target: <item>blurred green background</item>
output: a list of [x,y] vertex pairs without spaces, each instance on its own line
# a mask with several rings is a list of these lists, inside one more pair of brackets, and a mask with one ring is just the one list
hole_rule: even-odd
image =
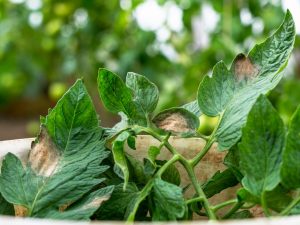
[[[161,95],[159,108],[181,105],[195,98],[198,85],[204,75],[209,74],[214,64],[222,59],[229,65],[237,53],[246,52],[257,42],[261,41],[278,27],[283,19],[286,9],[290,8],[297,26],[297,38],[294,53],[286,70],[284,81],[270,94],[270,98],[281,114],[286,123],[300,101],[300,0],[202,0],[145,0],[71,0],[0,0],[0,140],[34,136],[37,132],[39,124],[39,115],[45,115],[69,86],[78,78],[84,78],[100,114],[103,125],[110,126],[119,119],[106,112],[101,105],[98,97],[95,83],[98,67],[106,67],[124,77],[129,70],[145,75],[159,86]],[[209,130],[209,126],[203,129]]]

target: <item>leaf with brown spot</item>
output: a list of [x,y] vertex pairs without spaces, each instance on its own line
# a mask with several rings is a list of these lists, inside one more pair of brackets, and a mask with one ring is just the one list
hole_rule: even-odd
[[212,77],[206,76],[200,84],[198,91],[198,103],[201,110],[205,115],[212,116],[220,116],[220,120],[214,133],[214,137],[218,143],[219,150],[226,150],[233,146],[241,137],[241,128],[245,125],[248,113],[260,94],[265,94],[274,88],[279,82],[283,75],[281,72],[285,67],[291,53],[295,39],[295,26],[291,13],[287,11],[284,21],[277,31],[264,42],[254,47],[247,56],[239,54],[233,62],[230,69],[222,62],[217,63],[213,70]]
[[182,133],[193,132],[197,130],[199,126],[199,119],[196,115],[185,109],[183,108],[178,107],[174,108],[171,108],[163,111],[156,115],[153,120],[154,123],[158,128],[175,133]]
[[[0,183],[0,192],[7,201],[22,209],[22,212],[26,212],[26,216],[37,217],[52,217],[51,214],[59,213],[59,208],[70,204],[74,204],[104,180],[98,177],[108,168],[105,166],[101,166],[101,162],[107,157],[108,153],[104,148],[103,132],[99,125],[98,117],[94,108],[90,97],[81,80],[78,80],[66,93],[58,102],[55,108],[53,108],[42,122],[41,128],[41,132],[37,139],[32,145],[27,165],[23,165],[19,159],[14,155],[9,152],[4,158],[1,170]],[[73,219],[74,214],[64,214],[66,218]],[[88,217],[83,215],[86,210],[83,210],[81,216],[85,219]],[[89,208],[96,210],[94,206]]]

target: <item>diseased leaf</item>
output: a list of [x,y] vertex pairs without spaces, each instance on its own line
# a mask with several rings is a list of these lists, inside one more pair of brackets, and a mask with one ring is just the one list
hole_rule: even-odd
[[0,192],[0,215],[15,215],[14,206],[6,201],[2,196]]
[[260,94],[265,94],[276,86],[282,77],[283,73],[280,73],[286,65],[294,44],[295,36],[295,27],[293,19],[289,11],[287,11],[284,22],[276,32],[264,42],[254,47],[247,56],[240,54],[236,57],[231,66],[230,70],[227,69],[223,62],[218,63],[214,68],[212,78],[206,76],[201,83],[198,90],[198,101],[201,111],[205,114],[211,116],[220,116],[220,121],[215,136],[218,143],[219,150],[226,150],[233,146],[241,137],[241,128],[245,125],[248,113]]
[[134,97],[133,99],[136,104],[141,110],[146,117],[155,110],[156,107],[159,99],[159,93],[158,89],[155,84],[150,81],[144,76],[132,72],[128,72],[126,78],[126,86],[130,88],[133,92]]
[[60,211],[51,211],[45,215],[45,217],[53,219],[68,219],[72,218],[72,220],[89,220],[90,218],[94,213],[101,205],[104,201],[108,200],[114,188],[113,186],[109,186],[104,188],[103,188],[93,192],[89,194],[70,206],[66,211],[58,212]]
[[99,125],[98,117],[96,113],[91,100],[81,80],[78,80],[66,93],[58,102],[56,106],[43,121],[41,132],[37,139],[33,144],[29,156],[28,165],[22,165],[21,161],[13,154],[9,153],[4,158],[1,170],[0,183],[0,191],[5,199],[19,208],[19,213],[25,216],[39,217],[43,217],[52,211],[56,211],[61,207],[74,203],[90,191],[103,180],[98,178],[108,167],[100,165],[103,159],[107,157],[108,153],[105,149],[102,137],[103,132]]
[[112,151],[115,164],[115,165],[119,167],[123,173],[124,183],[124,191],[126,188],[127,184],[129,180],[129,172],[126,158],[124,150],[124,144],[129,136],[130,136],[130,133],[126,131],[125,131],[120,134],[117,137],[113,142],[112,147]]
[[255,196],[260,196],[263,192],[272,190],[280,183],[280,167],[285,139],[285,130],[283,122],[278,114],[266,97],[260,96],[249,113],[246,125],[243,129],[243,133],[242,140],[238,147],[240,152],[240,167],[244,176],[242,183],[245,188]]
[[167,131],[171,131],[176,133],[180,133],[193,132],[198,129],[199,125],[199,118],[192,113],[187,110],[183,108],[177,107],[173,108],[171,108],[163,111],[154,117],[153,121],[154,123],[157,127]]
[[218,171],[202,186],[203,190],[206,196],[209,198],[213,196],[230,187],[232,187],[238,184],[239,183],[235,176],[231,171],[230,169],[227,169],[222,172]]
[[176,220],[181,218],[184,216],[186,208],[185,202],[182,193],[182,189],[179,187],[157,178],[157,179],[154,180],[153,193],[152,197],[153,199],[154,208],[152,214],[153,214],[152,219],[154,221],[163,221]]
[[283,185],[289,188],[294,189],[299,188],[300,186],[300,131],[300,126],[299,128],[300,120],[300,107],[298,107],[291,120],[288,133],[287,136],[286,144],[283,153],[283,160],[281,168],[281,177]]
[[95,218],[99,220],[123,220],[125,216],[125,213],[130,201],[135,197],[139,190],[138,189],[134,183],[128,183],[127,187],[125,191],[123,189],[123,184],[118,184],[120,185],[115,186],[114,190],[110,198],[102,204],[95,214]]

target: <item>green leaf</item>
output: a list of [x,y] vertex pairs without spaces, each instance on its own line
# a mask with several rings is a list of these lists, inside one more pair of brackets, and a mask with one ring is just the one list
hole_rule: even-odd
[[160,148],[159,148],[156,146],[150,146],[148,150],[148,158],[151,162],[151,163],[155,165],[155,162],[157,157],[160,153]]
[[265,94],[276,86],[282,77],[283,73],[280,73],[286,65],[292,50],[295,38],[295,27],[293,19],[289,11],[288,11],[283,23],[275,33],[264,42],[254,47],[247,56],[240,54],[236,57],[231,66],[229,71],[224,63],[220,61],[214,68],[212,78],[206,76],[201,83],[198,90],[198,101],[201,111],[205,114],[211,116],[220,116],[220,120],[215,135],[219,150],[226,150],[233,146],[241,137],[241,129],[246,123],[247,116],[256,100],[260,94]]
[[136,104],[135,104],[133,99],[132,90],[128,88],[119,76],[108,70],[104,69],[99,69],[98,74],[98,79],[97,79],[99,94],[102,101],[107,110],[113,113],[118,113],[122,112],[126,115],[128,119],[130,124],[133,123],[137,123],[141,125],[147,125],[146,118],[141,115],[137,108]]
[[0,215],[15,215],[15,213],[13,205],[9,203],[3,198],[1,194],[0,195]]
[[199,125],[199,118],[194,114],[187,110],[183,108],[178,107],[174,107],[163,111],[156,115],[153,120],[154,124],[159,128],[167,131],[171,131],[175,133],[182,133],[193,132],[198,129]]
[[249,210],[241,210],[243,211],[239,211],[231,215],[228,219],[246,219],[253,218],[253,216]]
[[232,74],[227,68],[224,62],[222,61],[214,65],[212,76],[213,77],[205,76],[203,80],[200,85],[198,95],[198,102],[199,106],[204,114],[213,117],[220,115],[224,110],[226,106],[229,102],[233,96],[235,91],[235,78]]
[[133,92],[134,97],[134,101],[141,110],[146,117],[155,110],[156,107],[159,99],[159,93],[158,89],[155,84],[151,82],[144,76],[132,72],[128,72],[126,78],[126,86],[130,88]]
[[27,165],[23,166],[21,162],[17,157],[10,153],[5,156],[1,169],[0,184],[0,190],[3,196],[7,201],[20,207],[27,216],[39,217],[43,217],[52,211],[57,211],[59,207],[72,204],[89,192],[97,185],[101,183],[103,179],[97,178],[108,168],[105,166],[100,166],[101,162],[109,155],[105,149],[102,137],[103,132],[99,125],[98,117],[94,108],[91,100],[81,80],[78,80],[66,93],[58,102],[56,106],[48,115],[44,120],[41,131],[30,152]]
[[129,136],[130,136],[130,133],[126,131],[125,131],[120,134],[117,137],[113,142],[112,147],[112,151],[115,164],[117,166],[121,169],[123,173],[124,183],[124,191],[126,188],[127,184],[129,180],[129,172],[126,158],[124,150],[124,144]]
[[145,184],[147,180],[147,177],[144,172],[144,168],[143,163],[136,159],[132,156],[128,154],[126,154],[127,161],[129,165],[130,177],[130,181],[134,182],[138,185],[143,184]]
[[[274,190],[266,192],[265,196],[267,204],[268,207],[273,210],[277,212],[280,212],[285,209],[292,200],[291,195],[290,197],[289,192],[280,185],[278,185]],[[259,197],[255,196],[245,189],[243,188],[242,188],[238,190],[237,194],[239,201],[248,203],[261,204],[261,200]]]
[[161,177],[162,179],[163,180],[169,183],[174,184],[178,186],[181,184],[181,177],[179,172],[177,168],[174,164],[173,164],[169,166],[164,172]]
[[94,213],[100,206],[104,201],[108,200],[114,188],[113,186],[109,186],[104,188],[103,188],[93,192],[89,194],[70,206],[67,210],[62,212],[56,211],[52,211],[48,213],[44,217],[55,219],[68,219],[72,218],[74,220],[89,220],[90,218]]
[[98,220],[123,220],[125,216],[125,213],[130,201],[136,196],[139,190],[138,189],[134,183],[128,183],[127,187],[125,191],[123,189],[123,184],[120,184],[116,186],[110,198],[100,206],[99,211],[98,209],[94,217]]
[[196,100],[193,101],[182,106],[181,107],[196,115],[198,117],[202,116],[201,115],[201,111],[199,107],[198,101]]
[[218,171],[202,186],[203,190],[208,199],[209,198],[213,196],[230,187],[232,187],[238,184],[239,183],[235,176],[231,171],[230,169],[227,169],[223,171],[222,172]]
[[127,139],[127,145],[131,148],[129,149],[136,150],[136,145],[135,136],[130,135]]
[[122,80],[119,76],[108,70],[100,68],[98,72],[98,81],[97,79],[99,93],[101,98],[104,105],[110,112],[115,113],[123,112],[129,117],[131,117],[135,107],[133,103],[132,96],[132,94],[129,88],[127,88]]
[[151,192],[153,185],[153,180],[151,179],[143,188],[143,189],[138,192],[132,199],[129,203],[127,208],[126,210],[125,217],[127,220],[127,222],[133,222],[137,216],[137,212],[141,204]]
[[239,150],[237,145],[234,145],[228,152],[224,159],[224,165],[225,165],[229,168],[239,181],[241,181],[243,177],[243,174],[241,173],[240,166],[240,161]]
[[153,214],[152,220],[155,221],[163,221],[176,220],[181,218],[184,216],[186,208],[185,202],[182,193],[182,189],[179,187],[157,178],[157,179],[154,180],[153,193],[153,202],[154,206],[153,211],[154,209]]
[[299,165],[300,157],[300,126],[299,128],[300,120],[300,107],[298,107],[298,108],[292,117],[287,136],[286,144],[285,148],[283,152],[283,160],[281,168],[281,177],[283,185],[289,188],[294,189],[299,188],[300,186],[300,163]]
[[260,196],[263,192],[272,190],[280,183],[280,167],[285,139],[285,130],[283,122],[278,114],[266,97],[260,96],[249,113],[246,125],[243,129],[242,141],[239,145],[240,155],[240,165],[244,178],[242,179],[242,183],[245,188],[255,196]]

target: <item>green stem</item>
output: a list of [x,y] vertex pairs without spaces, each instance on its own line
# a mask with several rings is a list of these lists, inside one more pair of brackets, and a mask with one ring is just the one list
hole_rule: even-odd
[[[165,147],[174,155],[176,155],[179,157],[179,161],[185,168],[191,180],[195,190],[199,197],[203,198],[203,205],[206,211],[209,218],[213,220],[217,220],[216,216],[211,208],[210,204],[203,190],[199,184],[193,169],[194,166],[188,160],[178,153],[176,149],[167,141],[169,140],[164,140],[161,136],[156,133],[151,129],[147,128],[143,128],[143,131],[149,134],[161,142],[164,142]],[[211,141],[207,142],[206,147],[207,148],[206,152],[208,151],[210,147],[213,143],[213,138],[211,138]],[[204,155],[200,158],[201,161],[201,159],[205,154],[201,153]],[[210,136],[214,138],[214,135]]]
[[234,206],[221,218],[223,219],[227,219],[231,217],[229,216],[231,216],[242,207],[244,203],[242,202],[236,202]]
[[238,200],[236,199],[231,199],[233,200],[229,200],[221,203],[212,207],[212,210],[215,212],[222,208],[223,208],[229,205],[237,203]]
[[266,193],[265,190],[262,194],[261,199],[261,203],[264,213],[266,217],[270,217],[271,215],[271,214],[267,205],[266,197]]
[[300,196],[299,196],[293,200],[280,214],[282,216],[288,215],[293,208],[299,203],[300,203]]
[[180,155],[176,154],[174,155],[173,156],[170,160],[169,160],[157,171],[156,175],[157,177],[161,178],[162,175],[168,167],[180,159]]
[[193,198],[186,201],[187,206],[188,205],[196,202],[202,202],[203,200],[203,198],[201,197],[195,197],[197,198]]
[[192,166],[185,160],[181,159],[180,161],[181,163],[185,168],[191,180],[195,190],[198,195],[198,196],[202,198],[203,205],[206,211],[209,218],[210,219],[215,220],[217,219],[215,214],[211,208],[210,204],[206,196],[197,179]]
[[190,165],[191,163],[192,167],[195,167],[206,154],[209,150],[213,144],[214,142],[214,140],[210,138],[206,143],[203,149],[191,160],[190,161]]

